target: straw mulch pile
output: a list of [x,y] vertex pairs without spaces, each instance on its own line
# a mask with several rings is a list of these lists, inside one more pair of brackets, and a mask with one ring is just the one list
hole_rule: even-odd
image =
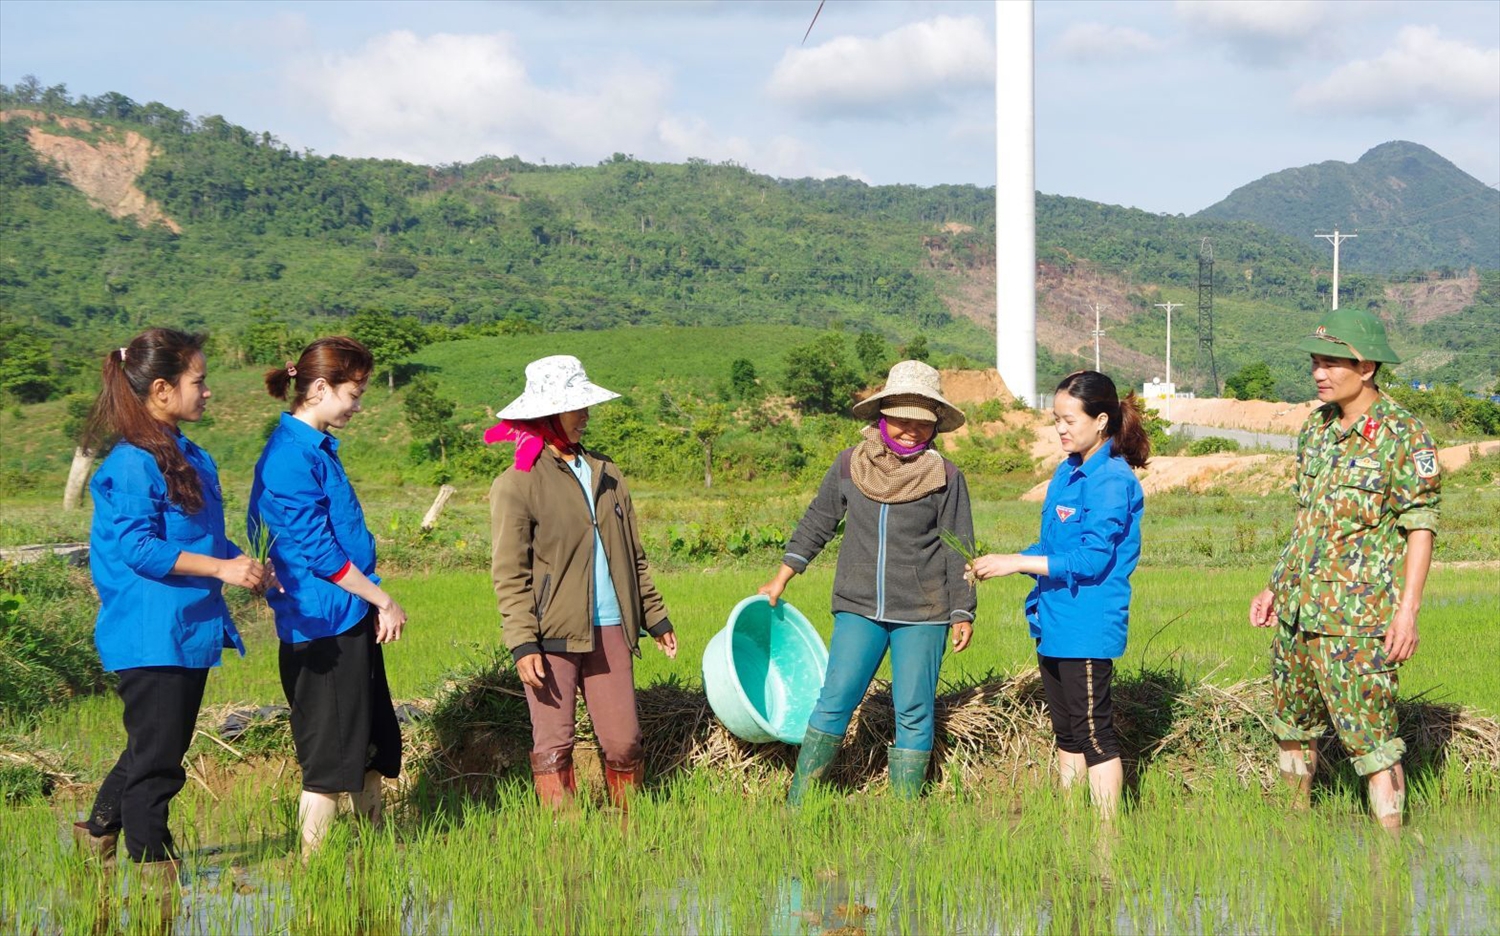
[[60,753],[36,746],[21,738],[7,737],[0,741],[0,802],[20,801],[35,796],[49,796],[56,792],[73,786],[77,781],[77,773]]
[[[1246,787],[1274,790],[1278,783],[1270,728],[1271,688],[1266,678],[1225,685],[1187,680],[1173,671],[1117,672],[1113,693],[1128,782],[1147,772],[1172,777],[1190,790],[1229,776]],[[445,685],[435,698],[398,705],[407,747],[402,787],[448,790],[478,797],[494,796],[498,775],[529,768],[530,724],[521,684],[508,661],[497,660]],[[941,788],[953,788],[997,778],[1005,782],[1045,782],[1054,760],[1052,734],[1036,672],[995,677],[943,693],[937,703],[937,739],[931,780]],[[797,750],[781,743],[753,744],[733,737],[715,717],[700,687],[665,681],[637,692],[649,774],[660,779],[682,772],[711,771],[746,788],[785,784]],[[1407,769],[1414,776],[1443,776],[1446,794],[1500,793],[1500,720],[1471,709],[1418,697],[1397,703]],[[284,707],[256,709],[221,707],[203,711],[191,757],[250,764],[261,758],[288,758],[293,750]],[[888,684],[877,683],[857,710],[829,780],[836,785],[856,790],[882,782],[895,721]],[[0,742],[0,778],[18,771],[34,771],[47,792],[72,785],[76,777],[62,758],[44,750]],[[1356,783],[1341,745],[1331,736],[1322,742],[1319,773]],[[581,705],[578,734],[585,747],[595,741]]]
[[[1275,742],[1268,725],[1272,694],[1268,678],[1227,685],[1188,681],[1173,671],[1117,673],[1114,689],[1116,720],[1128,776],[1165,772],[1191,789],[1228,774],[1246,786],[1276,789]],[[933,781],[946,788],[988,777],[1044,779],[1054,760],[1051,728],[1037,675],[1032,671],[1021,675],[992,677],[945,693],[938,698]],[[432,718],[418,725],[411,740],[427,748],[414,759],[413,769],[440,783],[454,778],[482,786],[509,767],[525,767],[530,728],[523,696],[514,672],[502,663],[457,684],[437,704]],[[781,743],[753,744],[734,737],[716,720],[701,688],[669,681],[638,691],[638,704],[650,774],[661,777],[685,771],[709,770],[740,779],[745,787],[784,782],[797,750]],[[1404,761],[1412,772],[1433,772],[1455,763],[1465,792],[1500,791],[1500,721],[1470,709],[1416,698],[1399,702],[1398,714],[1408,750]],[[830,779],[847,788],[861,788],[881,781],[895,721],[888,685],[877,683],[857,710]],[[1354,776],[1339,743],[1331,737],[1323,741],[1320,774]],[[579,736],[586,744],[593,739],[580,705]]]

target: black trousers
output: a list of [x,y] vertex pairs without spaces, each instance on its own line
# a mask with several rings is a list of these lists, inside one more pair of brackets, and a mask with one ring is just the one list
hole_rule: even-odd
[[1112,685],[1113,661],[1109,659],[1060,658],[1037,655],[1048,711],[1053,724],[1058,750],[1068,753],[1083,755],[1089,767],[1120,757],[1121,751],[1113,722]]
[[164,666],[119,670],[118,692],[123,701],[127,746],[99,789],[88,821],[89,831],[95,836],[123,831],[127,854],[137,862],[159,861],[178,857],[168,827],[169,803],[186,782],[182,760],[190,745],[209,670]]
[[385,672],[382,646],[375,641],[377,614],[373,607],[360,623],[339,635],[280,645],[279,664],[283,688],[290,707],[290,722],[305,791],[321,793],[359,792],[364,786],[366,772],[373,770],[390,779],[399,777],[402,757],[402,739]]

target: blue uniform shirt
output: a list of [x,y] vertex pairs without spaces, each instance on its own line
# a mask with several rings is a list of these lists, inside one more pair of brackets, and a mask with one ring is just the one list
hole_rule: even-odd
[[1119,658],[1126,646],[1131,588],[1129,578],[1139,560],[1144,497],[1141,485],[1123,458],[1115,456],[1113,441],[1109,440],[1084,463],[1075,453],[1059,465],[1048,487],[1042,513],[1040,540],[1022,551],[1025,555],[1047,555],[1050,574],[1036,577],[1036,584],[1024,602],[1032,637],[1041,639],[1037,651],[1044,656],[1066,658]]
[[191,515],[169,500],[166,480],[150,453],[121,440],[94,474],[90,487],[94,507],[90,539],[90,570],[100,601],[94,640],[106,671],[148,666],[175,666],[204,669],[218,665],[225,645],[246,652],[222,595],[222,582],[214,578],[170,573],[183,551],[229,560],[242,552],[226,537],[221,490],[215,464],[206,452],[178,433],[176,443],[199,477],[204,503],[199,511]]
[[293,643],[336,635],[356,626],[368,612],[370,604],[329,580],[351,565],[375,582],[376,547],[360,505],[337,454],[339,441],[284,412],[256,465],[246,522],[251,531],[263,521],[272,537],[271,559],[283,592],[270,588],[266,596],[275,614],[278,635],[283,642]]

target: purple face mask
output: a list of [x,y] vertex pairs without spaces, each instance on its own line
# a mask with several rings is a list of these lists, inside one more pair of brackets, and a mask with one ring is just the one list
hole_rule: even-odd
[[898,456],[907,457],[918,454],[928,448],[931,443],[930,439],[926,442],[913,447],[903,445],[895,441],[890,435],[886,418],[882,417],[878,424],[881,437],[885,445]]

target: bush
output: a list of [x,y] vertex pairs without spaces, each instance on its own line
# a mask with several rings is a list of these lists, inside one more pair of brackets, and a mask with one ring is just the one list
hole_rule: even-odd
[[1426,422],[1430,431],[1446,429],[1463,434],[1500,435],[1500,406],[1487,399],[1470,396],[1457,387],[1449,385],[1435,386],[1426,391],[1414,390],[1404,385],[1393,385],[1385,391],[1406,409]]
[[1226,380],[1224,385],[1226,393],[1238,400],[1260,400],[1273,401],[1278,399],[1275,379],[1267,363],[1263,361],[1258,361],[1244,367]]
[[1209,436],[1190,442],[1185,453],[1190,456],[1199,456],[1230,452],[1236,452],[1240,450],[1240,444],[1233,440],[1216,436]]
[[78,694],[100,691],[105,685],[105,676],[92,641],[96,604],[85,576],[58,557],[27,564],[0,563],[0,708],[7,721],[24,717]]

